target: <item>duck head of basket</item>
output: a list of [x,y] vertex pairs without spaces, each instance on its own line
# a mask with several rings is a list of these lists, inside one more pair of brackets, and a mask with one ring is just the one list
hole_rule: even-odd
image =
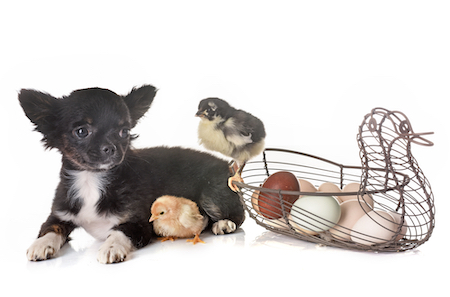
[[385,192],[383,199],[377,203],[379,208],[395,211],[402,215],[402,221],[408,230],[406,240],[412,242],[425,241],[429,238],[434,227],[434,209],[433,196],[430,185],[418,164],[411,151],[412,144],[430,146],[434,143],[424,137],[434,132],[420,133],[414,132],[411,123],[404,113],[397,111],[392,111],[382,108],[374,108],[371,113],[367,114],[359,128],[358,139],[362,168],[361,185],[368,187],[375,184],[384,185],[384,189],[393,189],[393,191]]

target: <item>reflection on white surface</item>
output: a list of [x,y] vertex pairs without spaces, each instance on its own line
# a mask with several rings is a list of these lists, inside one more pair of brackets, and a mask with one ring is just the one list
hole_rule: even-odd
[[[250,292],[261,294],[291,293],[304,285],[302,280],[307,280],[308,286],[319,286],[324,293],[331,294],[338,288],[350,286],[347,279],[351,278],[351,283],[366,282],[368,278],[371,284],[383,287],[386,290],[400,290],[396,284],[384,281],[387,274],[395,278],[395,272],[386,271],[386,266],[409,274],[433,269],[435,263],[445,261],[437,241],[431,241],[412,251],[401,253],[379,253],[351,251],[310,243],[266,230],[247,217],[242,227],[233,234],[217,236],[209,232],[202,233],[201,237],[206,243],[193,245],[184,239],[162,242],[157,241],[135,252],[124,262],[119,264],[103,265],[97,262],[97,252],[102,243],[94,239],[83,230],[77,229],[72,234],[72,240],[62,248],[56,258],[40,262],[30,262],[26,260],[25,250],[32,241],[35,232],[30,230],[24,233],[16,247],[10,250],[3,266],[11,272],[7,276],[9,285],[13,283],[18,293],[30,291],[49,281],[49,274],[54,290],[65,290],[69,287],[72,293],[83,291],[86,286],[98,294],[110,293],[143,292],[155,283],[162,293],[167,286],[174,293],[189,292],[192,287],[226,296],[223,286],[251,286]],[[421,278],[424,283],[438,283],[439,275],[421,273]],[[6,235],[13,239],[15,231],[11,230]],[[35,226],[40,225],[37,220],[30,223]],[[23,279],[27,279],[27,285],[21,284]]]

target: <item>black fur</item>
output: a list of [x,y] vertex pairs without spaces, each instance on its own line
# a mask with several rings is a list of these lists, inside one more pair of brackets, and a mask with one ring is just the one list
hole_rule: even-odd
[[[97,217],[117,217],[121,223],[113,226],[113,230],[121,231],[128,237],[135,248],[146,246],[155,236],[152,225],[148,222],[153,201],[161,195],[171,195],[189,198],[197,203],[202,213],[207,215],[212,223],[222,220],[231,220],[238,227],[244,222],[244,212],[238,195],[227,186],[227,181],[230,176],[227,162],[206,153],[177,147],[159,147],[144,149],[130,149],[130,142],[133,138],[130,131],[149,108],[156,93],[156,88],[147,85],[133,90],[126,96],[120,96],[108,90],[96,88],[74,91],[69,96],[58,99],[44,93],[32,90],[21,90],[19,100],[27,116],[35,125],[37,130],[43,134],[43,141],[46,147],[58,149],[62,154],[61,181],[56,191],[50,216],[42,226],[38,238],[52,231],[66,240],[74,228],[78,227],[74,220],[62,219],[61,213],[76,218],[86,201],[77,198],[71,189],[74,183],[73,178],[69,173],[87,171],[102,174],[103,180],[100,197],[96,205]],[[41,258],[37,257],[32,260],[43,260],[53,255],[49,255]]]

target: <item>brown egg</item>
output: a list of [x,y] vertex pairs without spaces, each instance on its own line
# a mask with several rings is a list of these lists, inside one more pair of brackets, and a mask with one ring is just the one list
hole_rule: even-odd
[[[289,213],[293,203],[299,198],[299,195],[294,194],[292,195],[285,194],[281,196],[281,201],[278,193],[272,193],[261,191],[258,198],[258,202],[259,212],[265,217],[269,219],[277,219],[283,217],[282,209],[282,205],[286,213]],[[265,181],[262,187],[267,189],[287,191],[294,191],[298,192],[300,188],[299,182],[295,175],[289,172],[284,171],[280,171],[273,174]],[[283,204],[280,204],[282,200]]]

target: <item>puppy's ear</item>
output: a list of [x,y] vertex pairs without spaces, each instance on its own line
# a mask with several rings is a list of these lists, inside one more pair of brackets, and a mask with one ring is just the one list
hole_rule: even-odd
[[145,85],[139,88],[133,88],[131,92],[123,98],[128,107],[132,121],[132,128],[136,125],[138,120],[145,114],[150,107],[156,94],[157,90],[156,88],[150,85]]
[[27,89],[22,89],[18,96],[20,103],[26,115],[35,126],[35,130],[41,132],[44,136],[43,140],[49,148],[52,146],[47,140],[48,136],[56,130],[58,118],[57,111],[59,103],[59,100],[48,94],[33,90]]

